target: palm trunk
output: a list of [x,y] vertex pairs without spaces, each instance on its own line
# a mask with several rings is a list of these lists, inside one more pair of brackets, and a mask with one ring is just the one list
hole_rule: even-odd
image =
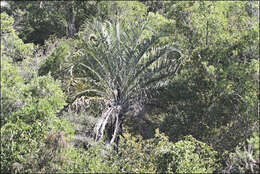
[[116,143],[116,147],[118,145],[119,135],[121,133],[122,129],[121,130],[123,121],[121,116],[122,116],[121,112],[122,110],[122,106],[118,105],[120,106],[113,106],[107,109],[103,112],[101,117],[96,126],[94,130],[95,132],[95,141],[105,140],[104,139],[104,135],[106,131],[109,144],[110,145]]
[[208,24],[208,20],[206,23],[206,47],[208,44],[208,26],[209,28]]
[[72,6],[70,7],[69,8],[69,12],[68,27],[68,37],[72,37],[74,36],[76,32],[75,21],[75,15],[73,6]]

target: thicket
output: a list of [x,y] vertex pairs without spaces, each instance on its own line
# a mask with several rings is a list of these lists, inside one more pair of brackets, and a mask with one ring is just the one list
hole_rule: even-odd
[[69,172],[112,173],[130,172],[143,173],[211,173],[215,172],[228,173],[255,173],[259,172],[259,63],[259,2],[231,2],[133,1],[120,2],[88,1],[55,2],[49,1],[22,1],[18,2],[4,1],[1,6],[1,173]]

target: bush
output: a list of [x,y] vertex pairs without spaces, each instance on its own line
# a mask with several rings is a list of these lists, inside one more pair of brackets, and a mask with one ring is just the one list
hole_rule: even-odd
[[[56,117],[56,113],[65,106],[65,96],[60,88],[60,84],[49,76],[38,77],[34,76],[32,80],[26,83],[18,72],[18,68],[16,64],[12,64],[8,62],[9,58],[4,56],[2,61],[3,65],[1,83],[2,81],[2,90],[3,94],[0,98],[5,101],[2,103],[1,134],[1,171],[6,172],[38,172],[45,167],[50,165],[42,162],[41,157],[48,157],[56,159],[50,155],[43,155],[49,151],[44,151],[42,147],[47,147],[46,141],[50,135],[49,132],[52,130],[56,132],[62,131],[67,133],[65,137],[69,138],[69,135],[73,135],[73,130],[69,123]],[[35,162],[31,164],[39,164],[33,167],[27,162],[31,159]],[[48,148],[55,149],[56,145]],[[57,141],[54,139],[48,142]]]
[[[56,82],[50,77],[45,76],[33,79],[29,84],[20,84],[18,89],[15,83],[12,87],[7,84],[3,86],[8,95],[12,89],[17,89],[16,93],[18,93],[21,97],[15,101],[12,96],[7,96],[5,104],[14,105],[18,100],[22,105],[11,111],[9,114],[5,111],[4,119],[4,123],[1,127],[1,137],[2,141],[1,146],[1,161],[2,159],[1,171],[9,172],[13,172],[14,168],[20,168],[24,171],[27,171],[26,167],[27,155],[30,154],[34,156],[39,154],[39,150],[48,136],[48,132],[52,129],[56,131],[61,130],[65,131],[69,134],[73,135],[73,129],[69,127],[69,123],[56,117],[56,113],[65,105],[65,98],[57,82]],[[6,105],[2,108],[9,108]]]
[[228,159],[226,168],[223,171],[223,173],[234,173],[232,172],[239,173],[259,173],[260,171],[259,166],[260,162],[259,153],[259,132],[254,132],[251,137],[251,138],[247,140],[247,142],[240,145],[236,147],[236,149],[234,153],[230,153],[229,155],[229,159]]
[[209,146],[204,143],[197,140],[191,136],[186,136],[184,139],[174,143],[168,141],[168,137],[156,130],[156,135],[154,139],[144,140],[140,137],[134,138],[129,134],[125,134],[123,140],[120,145],[120,152],[118,156],[119,163],[121,172],[138,172],[153,173],[157,172],[162,173],[211,173],[219,168],[217,156],[217,152]]

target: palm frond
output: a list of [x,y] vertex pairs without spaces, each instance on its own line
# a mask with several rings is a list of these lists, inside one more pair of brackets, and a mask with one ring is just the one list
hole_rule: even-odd
[[[161,87],[166,82],[164,81],[176,74],[181,62],[181,52],[171,44],[160,46],[158,43],[159,39],[164,36],[164,33],[154,33],[152,30],[153,36],[146,38],[144,36],[144,32],[150,30],[148,24],[145,22],[137,22],[132,25],[125,24],[124,27],[110,23],[110,22],[103,23],[99,21],[95,21],[92,23],[88,23],[85,30],[87,35],[93,35],[96,37],[94,43],[90,41],[86,41],[85,54],[81,58],[78,64],[87,70],[86,77],[88,82],[92,85],[92,89],[88,89],[77,94],[75,97],[83,95],[88,95],[93,94],[107,102],[105,109],[95,129],[96,135],[96,140],[103,138],[105,129],[108,124],[108,120],[114,118],[114,131],[110,142],[113,143],[118,134],[119,129],[118,127],[122,122],[123,116],[136,101],[141,103],[149,99],[150,93]],[[179,54],[178,55],[174,54],[170,57],[169,55],[174,52]]]

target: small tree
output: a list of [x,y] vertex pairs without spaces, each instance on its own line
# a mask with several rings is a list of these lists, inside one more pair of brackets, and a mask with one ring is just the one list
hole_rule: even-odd
[[118,142],[118,136],[122,130],[122,125],[125,118],[135,115],[134,112],[138,111],[149,100],[150,94],[154,93],[159,88],[167,84],[167,79],[176,74],[181,62],[181,54],[179,50],[174,47],[172,43],[162,44],[161,39],[165,38],[170,35],[163,31],[157,32],[153,31],[149,25],[149,21],[136,21],[133,23],[119,23],[118,19],[113,25],[111,22],[101,22],[95,19],[92,23],[86,23],[85,30],[79,33],[79,38],[86,38],[86,46],[80,59],[77,64],[84,71],[83,78],[87,78],[92,87],[91,89],[87,89],[76,94],[75,98],[85,95],[94,97],[104,102],[104,108],[101,116],[94,129],[96,141],[104,139],[105,130],[107,130],[107,140],[109,140],[109,144],[113,144],[114,142]]

